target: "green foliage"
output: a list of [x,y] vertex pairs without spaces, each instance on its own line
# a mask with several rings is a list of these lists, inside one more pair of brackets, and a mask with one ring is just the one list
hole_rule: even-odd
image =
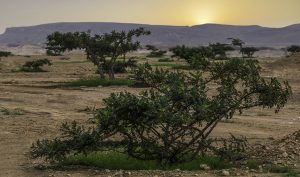
[[176,46],[178,47],[171,48],[170,51],[172,51],[174,55],[171,57],[178,57],[185,60],[193,69],[201,69],[206,68],[209,63],[208,59],[213,58],[213,55],[211,47],[192,47],[192,48],[184,46]]
[[266,167],[265,165],[265,170],[272,173],[289,173],[291,170],[291,168],[287,166],[273,165],[267,165]]
[[228,40],[231,40],[231,44],[236,47],[240,47],[238,48],[242,49],[244,44],[246,43],[244,42],[240,39],[236,38],[228,38]]
[[[200,153],[204,153],[211,148],[212,143],[209,136],[222,119],[231,119],[236,112],[241,113],[245,110],[255,107],[272,108],[277,112],[286,104],[291,94],[291,88],[287,82],[281,83],[274,78],[267,80],[260,76],[258,62],[254,60],[233,59],[225,62],[209,63],[205,70],[189,73],[177,71],[173,72],[167,70],[151,68],[149,64],[138,67],[134,72],[134,78],[138,81],[144,83],[151,88],[143,91],[138,95],[126,92],[114,93],[104,100],[104,107],[97,110],[94,119],[95,126],[88,129],[76,124],[64,124],[62,130],[63,136],[54,140],[44,140],[34,144],[31,151],[34,158],[42,157],[52,160],[58,160],[63,159],[71,155],[92,152],[103,152],[108,150],[122,153],[139,160],[155,160],[162,164],[170,165],[194,160]],[[242,147],[239,141],[231,143],[226,149],[235,151]],[[213,83],[215,87],[209,87]]]
[[[128,68],[132,69],[137,67],[137,61],[129,59],[130,60],[124,61],[116,61],[114,65],[114,73],[125,73],[127,72],[127,68]],[[103,66],[103,72],[105,73],[109,73],[110,69],[110,65],[107,63],[106,62]],[[96,73],[99,74],[100,71],[98,69]]]
[[242,47],[244,48],[240,48],[242,49],[240,50],[244,58],[245,56],[249,58],[253,58],[254,53],[260,50],[254,47]]
[[21,71],[28,72],[43,72],[45,71],[41,68],[45,65],[51,66],[52,64],[50,60],[46,59],[37,59],[39,60],[30,61],[26,62],[21,68]]
[[0,51],[0,57],[6,57],[14,55],[11,53],[12,52]]
[[293,55],[294,54],[300,52],[300,46],[296,45],[291,45],[293,46],[289,46],[287,49],[287,51]]
[[88,87],[107,86],[130,86],[134,85],[134,81],[127,79],[102,79],[97,77],[94,77],[90,78],[80,79],[66,84],[66,86],[71,87],[79,87],[83,86]]
[[284,177],[299,177],[300,176],[300,172],[299,172],[292,170],[291,172],[290,170],[287,174],[286,173]]
[[47,48],[46,54],[50,56],[61,56],[66,51],[70,51],[76,49],[83,49],[84,47],[84,45],[90,37],[90,32],[84,33],[85,32],[78,33],[80,32],[70,33],[72,32],[65,33],[55,32],[47,36],[47,41],[46,46],[47,44],[46,50]]
[[234,48],[233,48],[228,44],[214,43],[216,44],[210,44],[209,47],[211,47],[212,55],[212,59],[227,59],[227,57],[226,52],[234,50]]
[[295,169],[288,166],[279,165],[275,165],[271,164],[269,165],[265,165],[264,167],[264,171],[270,173],[278,173],[283,174],[284,177],[299,177],[300,175],[299,169]]
[[157,58],[162,57],[168,52],[166,51],[157,49],[155,46],[150,45],[146,45],[146,49],[151,51],[150,54],[147,55],[147,57],[152,58]]
[[152,58],[157,58],[162,57],[168,52],[166,51],[158,50],[160,51],[153,51],[148,55],[147,56],[147,57]]
[[85,50],[87,57],[93,64],[97,66],[101,79],[105,78],[104,67],[108,66],[109,70],[108,74],[111,79],[113,79],[115,74],[114,70],[117,58],[121,56],[125,56],[129,52],[137,50],[140,46],[140,42],[136,41],[134,43],[133,38],[139,37],[143,35],[148,35],[151,33],[141,28],[136,29],[128,31],[129,32],[121,31],[122,32],[113,31],[110,33],[106,33],[101,35],[97,35],[91,36],[90,32],[84,33],[86,32],[64,33],[56,32],[52,34],[47,37],[47,53],[53,55],[60,55],[64,52],[76,49],[81,49]]
[[248,160],[246,166],[250,169],[257,169],[255,170],[259,169],[259,166],[263,164],[256,160]]
[[91,153],[87,155],[81,154],[73,156],[69,158],[62,163],[65,165],[77,165],[92,166],[103,169],[120,170],[118,169],[129,170],[173,170],[177,169],[186,170],[200,170],[199,164],[206,164],[213,169],[222,169],[231,167],[229,163],[217,157],[211,156],[204,156],[202,157],[198,156],[192,161],[180,164],[178,164],[163,166],[154,160],[146,161],[139,160],[128,156],[128,155],[112,151],[105,152],[101,152]]
[[232,136],[228,139],[223,138],[219,140],[216,140],[220,145],[217,146],[217,148],[213,148],[215,153],[223,159],[226,159],[230,161],[236,161],[241,160],[247,157],[246,150],[248,145],[247,140],[245,137],[238,138],[233,135],[230,135]]
[[175,61],[169,58],[162,58],[157,61],[159,62],[172,62]]

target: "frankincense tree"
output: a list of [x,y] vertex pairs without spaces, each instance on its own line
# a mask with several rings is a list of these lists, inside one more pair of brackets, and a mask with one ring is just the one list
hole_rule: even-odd
[[258,62],[254,60],[233,59],[225,62],[209,62],[205,68],[192,73],[187,73],[178,71],[174,72],[157,68],[153,69],[147,64],[139,67],[135,72],[135,78],[147,84],[150,88],[143,91],[138,95],[126,92],[114,93],[104,100],[105,107],[96,110],[94,127],[86,128],[76,123],[62,125],[62,137],[51,140],[41,140],[32,145],[31,156],[37,158],[42,157],[52,161],[61,160],[73,154],[108,150],[119,151],[137,159],[146,160],[156,160],[162,163],[170,164],[183,162],[192,159],[202,152],[206,151],[210,146],[209,136],[222,119],[231,119],[235,114],[254,107],[274,108],[277,113],[287,102],[291,94],[291,88],[287,82],[281,83],[275,78],[265,79],[260,75]]

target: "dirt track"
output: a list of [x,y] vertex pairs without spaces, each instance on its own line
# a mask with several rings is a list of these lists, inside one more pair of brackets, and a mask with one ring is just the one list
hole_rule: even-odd
[[[0,114],[0,176],[6,177],[29,176],[50,176],[54,174],[56,176],[106,176],[113,175],[114,172],[108,173],[92,170],[86,170],[82,169],[65,171],[41,170],[34,168],[36,162],[28,159],[28,154],[31,144],[38,139],[53,137],[59,135],[58,129],[62,122],[77,120],[81,122],[87,122],[91,115],[81,111],[87,107],[101,107],[102,99],[108,97],[110,93],[123,91],[125,90],[136,93],[140,90],[126,87],[108,87],[86,88],[71,89],[61,88],[51,88],[45,87],[53,84],[93,75],[94,69],[90,63],[86,62],[83,56],[74,56],[71,60],[63,61],[56,58],[53,59],[54,65],[47,69],[51,72],[39,73],[32,73],[10,72],[15,69],[26,60],[32,60],[32,58],[16,57],[5,58],[0,61],[0,92],[0,107],[5,108],[14,112],[9,115]],[[269,62],[262,61],[263,69],[263,75],[267,77],[271,76],[275,76],[281,79],[288,79],[293,89],[294,95],[292,99],[284,109],[278,114],[274,114],[274,110],[253,109],[245,112],[242,116],[238,115],[233,120],[221,123],[214,133],[214,136],[233,134],[244,135],[251,139],[252,142],[265,142],[271,137],[277,139],[295,131],[300,129],[300,62],[297,67],[285,68],[284,65],[277,66],[268,63],[275,61],[270,59]],[[181,176],[191,176],[197,173],[201,176],[214,176],[211,174],[204,174],[204,172],[182,173]],[[142,172],[135,172],[130,176],[155,176]]]

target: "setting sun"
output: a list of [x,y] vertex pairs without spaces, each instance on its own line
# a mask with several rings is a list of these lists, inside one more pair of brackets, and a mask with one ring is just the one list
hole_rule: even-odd
[[203,24],[212,23],[213,22],[212,19],[211,15],[208,13],[204,13],[204,12],[200,15],[198,15],[197,19],[196,24]]

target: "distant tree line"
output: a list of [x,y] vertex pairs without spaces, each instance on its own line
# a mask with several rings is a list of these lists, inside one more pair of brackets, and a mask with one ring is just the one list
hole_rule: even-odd
[[10,52],[4,51],[0,51],[0,57],[6,57],[14,55]]

